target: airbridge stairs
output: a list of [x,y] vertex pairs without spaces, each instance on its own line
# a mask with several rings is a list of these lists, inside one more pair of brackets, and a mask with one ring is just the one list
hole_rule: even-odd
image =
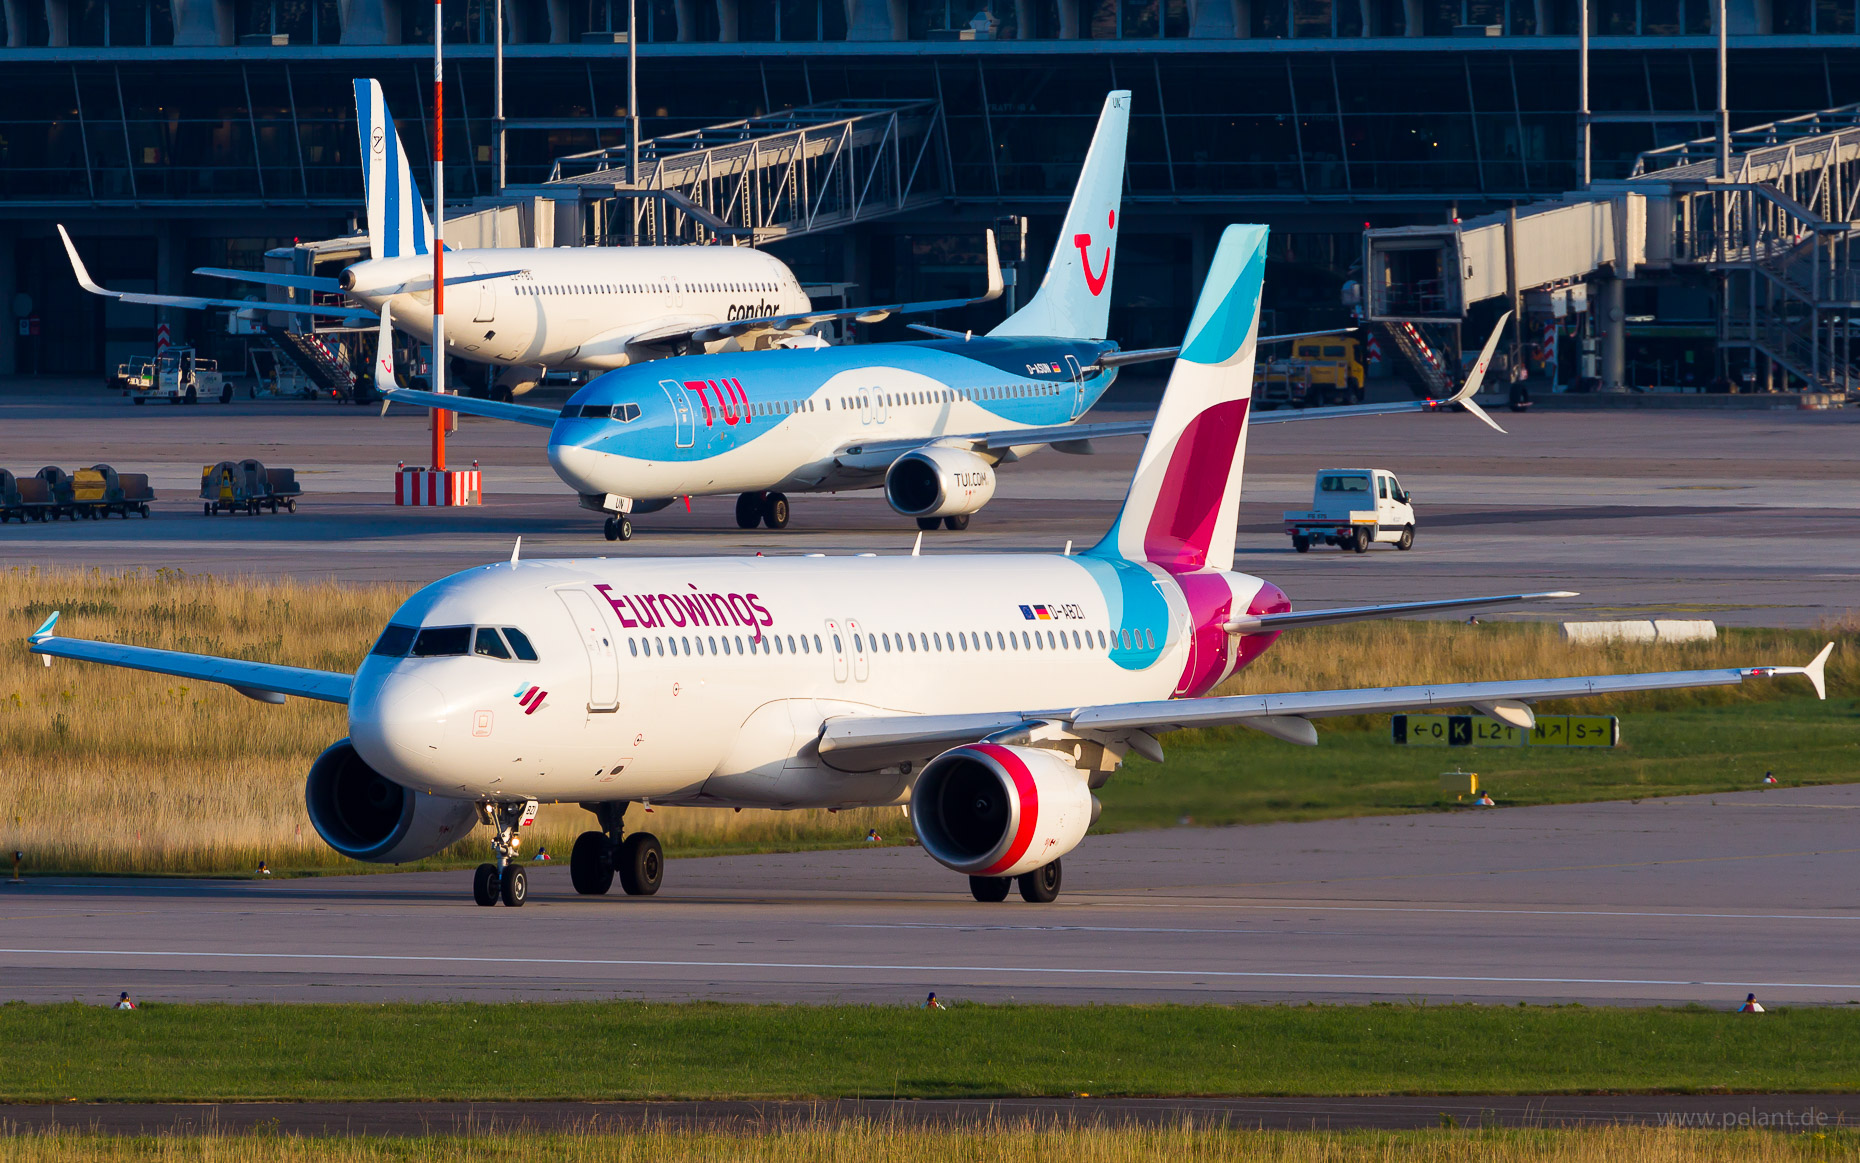
[[1623,287],[1631,280],[1670,273],[1715,279],[1720,356],[1743,349],[1764,387],[1851,394],[1860,383],[1860,356],[1853,343],[1860,303],[1860,270],[1855,253],[1860,214],[1860,104],[1736,131],[1728,172],[1720,177],[1715,139],[1702,139],[1642,154],[1627,180],[1594,183],[1588,190],[1455,225],[1384,228],[1364,232],[1365,312],[1374,324],[1457,325],[1474,304],[1504,298],[1519,306],[1525,292],[1599,280],[1604,387],[1623,387]]

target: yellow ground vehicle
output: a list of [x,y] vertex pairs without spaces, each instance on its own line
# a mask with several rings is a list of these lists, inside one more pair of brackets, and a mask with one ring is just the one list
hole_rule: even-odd
[[1253,397],[1266,410],[1281,405],[1305,407],[1361,403],[1364,398],[1365,367],[1362,362],[1363,350],[1361,341],[1343,336],[1321,336],[1296,341],[1289,357],[1257,364]]

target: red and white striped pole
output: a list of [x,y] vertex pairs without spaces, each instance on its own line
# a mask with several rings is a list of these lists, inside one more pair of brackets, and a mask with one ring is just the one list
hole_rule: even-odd
[[[443,51],[443,11],[440,0],[435,0],[434,13],[434,200],[433,204],[434,318],[432,372],[432,387],[437,394],[446,391],[446,336],[444,320],[443,227],[444,204]],[[446,470],[445,435],[450,413],[435,409],[432,413],[432,471],[441,472]]]

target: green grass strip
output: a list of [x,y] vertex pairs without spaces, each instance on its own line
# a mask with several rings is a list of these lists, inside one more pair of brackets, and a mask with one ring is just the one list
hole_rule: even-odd
[[1790,1009],[1754,1016],[1705,1009],[1435,1006],[960,1006],[938,1013],[903,1007],[613,1003],[353,1005],[152,1005],[130,1013],[82,1005],[0,1005],[0,1037],[8,1060],[0,1097],[12,1101],[563,1099],[1105,1095],[1852,1091],[1860,1088],[1860,1007]]

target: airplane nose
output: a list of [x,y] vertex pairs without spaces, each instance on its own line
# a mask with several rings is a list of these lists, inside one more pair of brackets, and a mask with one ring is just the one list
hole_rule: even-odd
[[550,461],[559,478],[579,493],[594,494],[623,490],[613,489],[611,481],[604,481],[604,462],[609,460],[607,455],[596,450],[552,439],[548,451]]
[[350,732],[352,742],[364,759],[380,758],[383,766],[420,768],[431,764],[439,755],[447,719],[447,706],[441,691],[428,680],[406,675],[389,675],[372,697],[351,705]]

